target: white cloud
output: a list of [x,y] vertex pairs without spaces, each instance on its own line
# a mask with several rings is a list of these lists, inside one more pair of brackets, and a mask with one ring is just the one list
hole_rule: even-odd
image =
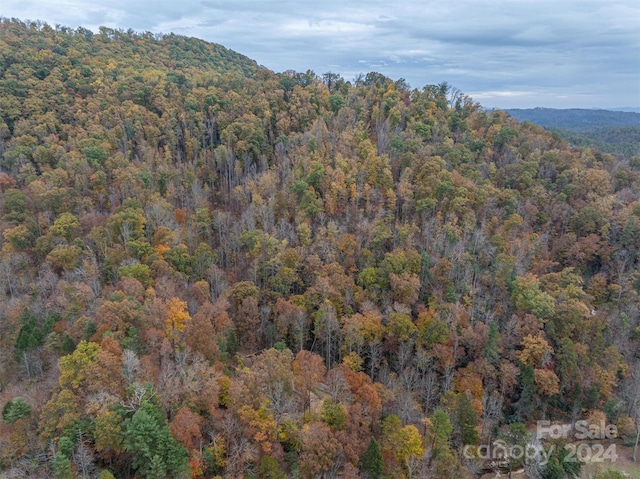
[[506,98],[529,97],[537,93],[530,91],[485,91],[481,92],[472,93],[473,97],[478,99],[495,98]]

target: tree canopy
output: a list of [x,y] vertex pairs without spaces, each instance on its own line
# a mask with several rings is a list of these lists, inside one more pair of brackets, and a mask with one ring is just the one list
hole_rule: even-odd
[[571,148],[557,136],[498,111],[489,111],[445,82],[414,88],[373,71],[349,81],[333,73],[272,72],[223,47],[192,38],[101,28],[99,32],[4,19],[0,21],[0,406],[0,469],[15,477],[440,477],[466,477],[478,464],[461,456],[462,447],[495,439],[500,431],[518,444],[537,419],[571,422],[578,417],[607,418],[630,437],[638,428],[640,325],[640,227],[639,158],[623,158],[588,148]]

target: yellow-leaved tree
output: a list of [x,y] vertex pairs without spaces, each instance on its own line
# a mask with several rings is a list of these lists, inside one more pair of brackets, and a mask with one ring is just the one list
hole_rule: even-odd
[[179,345],[180,341],[182,340],[185,324],[191,320],[191,318],[187,310],[187,303],[174,296],[167,303],[166,310],[165,333],[174,348]]

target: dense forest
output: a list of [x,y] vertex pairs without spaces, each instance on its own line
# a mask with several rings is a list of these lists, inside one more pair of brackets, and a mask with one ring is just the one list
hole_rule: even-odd
[[627,126],[625,127],[597,127],[582,131],[564,129],[550,130],[559,135],[571,145],[576,146],[594,148],[604,152],[615,154],[629,159],[635,156],[640,156],[640,126]]
[[505,110],[509,115],[522,121],[528,121],[544,127],[557,134],[572,146],[587,147],[618,155],[628,159],[640,155],[640,112],[629,112],[602,110],[570,109],[563,110],[544,108],[535,108],[533,109],[513,109]]
[[586,131],[596,128],[605,126],[610,127],[621,127],[640,126],[640,113],[631,111],[618,111],[598,109],[563,109],[543,108],[540,107],[531,109],[508,109],[504,110],[512,116],[523,121],[529,121],[539,125],[556,129],[564,129],[578,131]]
[[[274,73],[227,49],[192,38],[100,28],[100,33],[4,19],[0,28],[0,477],[61,478],[457,478],[478,477],[487,464],[462,454],[463,445],[488,444],[495,439],[526,444],[538,420],[569,422],[584,418],[617,425],[622,443],[633,446],[640,424],[640,157],[624,158],[586,148],[571,148],[561,139],[530,123],[520,123],[502,111],[488,111],[446,82],[415,89],[374,72],[347,81],[335,73]],[[580,463],[565,461],[559,445],[547,465],[509,458],[508,469],[526,467],[529,477],[577,477]]]

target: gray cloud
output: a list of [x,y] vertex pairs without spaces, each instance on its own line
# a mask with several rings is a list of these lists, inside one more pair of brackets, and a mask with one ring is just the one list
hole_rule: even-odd
[[95,30],[101,25],[118,28],[189,35],[216,42],[246,55],[274,71],[312,69],[319,73],[334,71],[351,80],[357,73],[375,70],[396,79],[402,77],[415,87],[446,81],[488,106],[612,107],[640,105],[640,5],[634,0],[460,0],[456,2],[400,0],[392,4],[378,0],[327,0],[323,2],[275,0],[181,0],[114,0],[102,3],[88,0],[4,0],[0,15],[25,19],[40,19],[54,25],[81,26]]

